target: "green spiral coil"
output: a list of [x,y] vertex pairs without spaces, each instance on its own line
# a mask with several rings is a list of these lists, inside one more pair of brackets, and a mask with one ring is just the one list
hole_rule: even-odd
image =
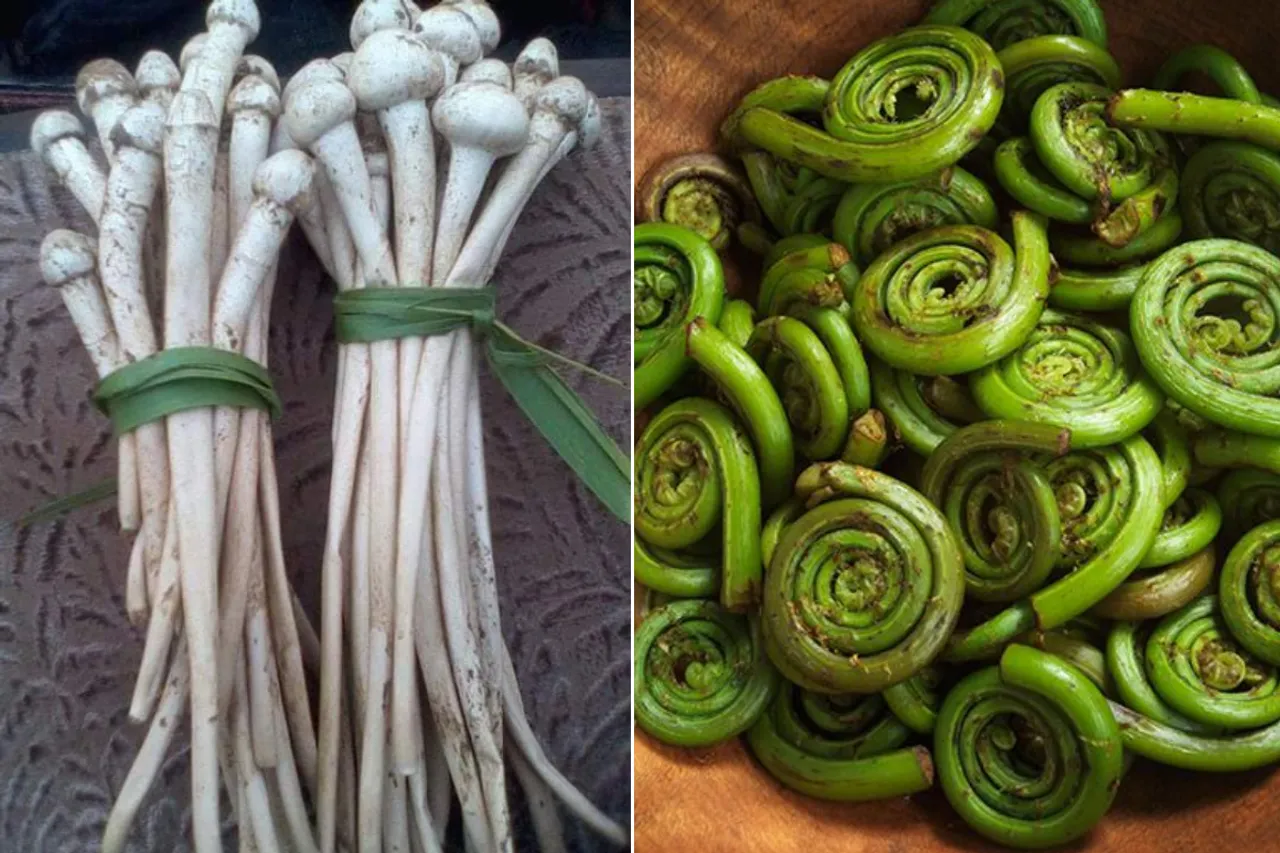
[[1130,307],[1133,339],[1146,370],[1170,397],[1206,420],[1246,433],[1280,438],[1280,357],[1278,321],[1280,317],[1280,259],[1250,244],[1224,239],[1207,239],[1182,244],[1149,264]]
[[1248,531],[1265,522],[1280,519],[1280,474],[1267,471],[1242,469],[1227,472],[1217,487],[1218,502],[1224,510],[1224,528],[1228,539],[1234,542]]
[[806,235],[802,241],[799,236],[779,242],[778,248],[784,249],[767,257],[759,289],[757,308],[760,317],[765,318],[811,308],[841,308],[858,281],[859,271],[846,250],[840,244]]
[[682,329],[693,317],[704,317],[713,323],[718,321],[725,295],[723,272],[718,255],[709,242],[686,228],[663,223],[644,223],[636,226],[634,232],[634,265],[633,274],[635,331],[634,356],[637,361],[634,373],[634,396],[636,409],[646,407],[673,385],[691,365],[686,357]]
[[867,269],[854,290],[852,321],[860,339],[877,357],[894,367],[928,375],[967,373],[991,364],[1018,348],[1035,327],[1047,298],[1050,261],[1044,223],[1039,216],[1020,211],[1012,214],[1013,248],[994,232],[974,225],[945,226],[917,234],[893,246]]
[[708,746],[731,738],[751,727],[766,709],[778,686],[777,674],[765,658],[754,619],[730,613],[711,600],[671,601],[649,612],[637,629],[635,639],[635,686],[634,703],[636,722],[644,731],[663,742],[679,746]]
[[880,472],[843,463],[821,463],[806,469],[797,481],[796,493],[807,509],[782,529],[766,575],[763,627],[770,658],[788,679],[810,690],[826,693],[875,692],[913,676],[937,656],[955,624],[964,592],[963,562],[955,539],[942,514],[912,488]]
[[849,187],[844,193],[835,212],[832,227],[833,239],[847,248],[857,264],[864,268],[891,246],[918,232],[943,225],[971,224],[994,230],[998,221],[995,201],[981,180],[957,166],[918,180],[883,184],[862,184]]
[[1000,50],[998,56],[1006,76],[1006,89],[1003,122],[1006,127],[1024,131],[1035,103],[1044,91],[1060,83],[1081,82],[1116,90],[1121,85],[1121,71],[1114,58],[1102,47],[1090,40],[1070,35],[1042,35],[1017,41]]
[[832,229],[832,216],[848,184],[826,177],[810,169],[798,166],[764,151],[743,152],[742,161],[750,184],[765,216],[777,232],[784,237],[799,234],[830,234]]
[[877,359],[868,359],[874,403],[884,414],[898,436],[907,447],[924,457],[930,455],[946,437],[964,424],[982,420],[985,416],[976,406],[962,378],[920,376],[909,371],[890,367]]
[[[738,149],[759,149],[832,178],[852,183],[883,183],[919,179],[953,165],[969,152],[994,124],[1003,100],[1003,74],[994,50],[986,41],[965,30],[947,26],[921,26],[881,39],[858,52],[828,85],[812,78],[785,78],[770,82],[747,95],[722,127],[722,135]],[[808,123],[797,116],[821,116],[820,127]]]
[[998,843],[1027,850],[1062,845],[1088,832],[1110,809],[1124,766],[1119,730],[1106,700],[1097,687],[1072,665],[1042,651],[1015,643],[1003,652],[998,666],[985,668],[966,677],[945,697],[938,719],[934,750],[940,784],[952,807],[977,832]]
[[1186,232],[1192,238],[1227,238],[1251,243],[1275,254],[1280,250],[1280,155],[1259,146],[1244,142],[1221,140],[1202,145],[1188,160],[1183,170],[1180,206]]
[[1102,10],[1094,0],[939,0],[924,19],[926,23],[945,24],[963,26],[980,35],[999,50],[1029,39],[1047,35],[1075,35],[1105,49],[1107,41],[1107,32]]
[[[722,603],[731,610],[744,610],[759,600],[763,570],[760,548],[761,503],[758,465],[747,433],[726,408],[708,399],[684,398],[664,408],[647,425],[636,448],[634,525],[637,537],[636,550],[637,578],[647,587],[675,596],[714,595],[716,588],[708,589],[719,575],[719,592]],[[706,560],[664,555],[664,551],[683,551],[698,545],[718,530],[721,541],[720,571],[707,569]]]
[[1252,655],[1273,666],[1280,665],[1280,522],[1270,521],[1253,528],[1231,549],[1223,565],[1219,585],[1219,597],[1222,615],[1233,637]]
[[1048,310],[1019,348],[1001,360],[975,373],[970,382],[975,401],[990,417],[1045,423],[1070,429],[1073,448],[1089,448],[1113,444],[1144,429],[1160,412],[1164,399],[1158,387],[1145,374],[1127,334],[1084,315],[1070,314]]

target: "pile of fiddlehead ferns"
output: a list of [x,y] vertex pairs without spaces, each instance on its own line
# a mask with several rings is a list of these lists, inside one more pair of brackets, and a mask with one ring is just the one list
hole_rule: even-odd
[[[1155,90],[1125,90],[1096,0],[940,0],[921,24],[861,49],[832,80],[791,75],[749,92],[722,125],[723,153],[679,158],[648,176],[636,239],[637,397],[647,412],[635,455],[636,578],[649,591],[636,636],[636,721],[648,735],[678,746],[706,746],[742,735],[761,766],[785,786],[814,797],[852,802],[914,794],[938,782],[956,812],[980,834],[1011,847],[1045,848],[1085,835],[1107,812],[1135,756],[1195,771],[1235,771],[1280,762],[1280,257],[1280,114],[1234,58],[1206,44],[1176,53],[1154,77]],[[760,256],[746,292],[726,292],[721,261],[741,262]],[[1211,79],[1224,98],[1169,92],[1191,72]]]

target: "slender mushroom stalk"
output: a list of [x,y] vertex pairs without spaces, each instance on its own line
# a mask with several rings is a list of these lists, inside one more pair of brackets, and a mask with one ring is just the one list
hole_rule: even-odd
[[558,52],[554,44],[548,39],[540,37],[532,40],[523,48],[512,66],[514,81],[513,90],[528,112],[533,113],[535,98],[539,90],[559,75],[559,65]]
[[[219,543],[213,451],[213,409],[203,408],[171,414],[167,419],[173,498],[177,505],[183,608],[191,671],[200,675],[191,682],[193,835],[198,853],[220,851],[218,788],[218,672],[217,577]],[[178,91],[171,108],[164,146],[167,224],[165,324],[166,346],[207,346],[210,342],[211,289],[209,231],[212,203],[212,173],[217,154],[218,118],[208,98],[199,91]],[[212,38],[201,55],[213,45]]]
[[197,91],[203,93],[219,112],[227,98],[237,64],[246,46],[257,37],[261,24],[260,15],[254,0],[213,0],[206,13],[208,35],[183,71],[182,91]]
[[178,63],[181,74],[185,76],[190,67],[192,62],[200,52],[209,38],[208,32],[202,32],[193,36],[185,42],[179,53]]
[[425,9],[414,22],[414,32],[420,36],[427,45],[442,54],[445,86],[451,86],[457,81],[461,68],[474,63],[482,57],[484,50],[480,33],[471,18],[463,11],[455,7],[442,4]]
[[526,145],[530,128],[529,118],[518,100],[508,88],[486,81],[454,84],[440,95],[431,111],[435,126],[450,143],[448,175],[441,202],[433,266],[433,277],[442,282],[453,267],[465,239],[467,229],[491,168],[497,159],[515,154]]
[[79,119],[73,114],[64,110],[49,110],[41,113],[33,123],[30,138],[31,147],[54,172],[60,183],[68,189],[95,224],[99,224],[106,192],[107,177],[94,159],[85,142],[85,130]]
[[399,0],[363,0],[356,9],[351,21],[349,32],[351,46],[358,51],[366,39],[374,33],[384,31],[407,30],[413,25],[409,12]]
[[126,111],[137,103],[137,86],[128,69],[118,62],[110,59],[99,59],[89,63],[82,68],[76,78],[76,97],[81,111],[93,121],[109,164],[114,162],[116,151],[111,135],[116,124]]

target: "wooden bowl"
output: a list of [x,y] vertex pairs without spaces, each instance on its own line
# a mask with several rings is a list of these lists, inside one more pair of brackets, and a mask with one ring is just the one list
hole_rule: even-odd
[[[637,0],[635,59],[636,114],[635,157],[637,179],[668,156],[715,149],[718,123],[752,86],[787,73],[834,74],[854,52],[871,41],[919,21],[929,4],[918,0]],[[953,812],[938,789],[907,799],[865,804],[831,804],[798,795],[775,783],[738,740],[710,750],[675,750],[637,732],[635,758],[635,850],[759,853],[926,853],[945,850],[992,851],[1004,849],[982,840]],[[1066,849],[1144,853],[1228,851],[1232,853],[1280,851],[1280,775],[1267,771],[1220,775],[1196,774],[1139,761],[1125,778],[1113,809],[1089,836]],[[1280,65],[1276,61],[1276,33],[1280,32],[1280,5],[1267,0],[1115,0],[1103,3],[1109,30],[1109,48],[1123,66],[1126,82],[1141,86],[1172,50],[1203,41],[1227,49],[1248,67],[1262,89],[1280,94]],[[737,277],[750,283],[751,270],[739,268]]]

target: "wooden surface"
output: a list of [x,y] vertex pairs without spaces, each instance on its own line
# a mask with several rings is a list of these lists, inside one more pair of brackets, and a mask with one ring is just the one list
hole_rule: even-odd
[[[915,0],[636,0],[636,176],[671,155],[714,148],[718,123],[746,90],[784,73],[833,74],[861,45],[918,20],[929,3]],[[635,848],[638,853],[693,851],[700,853],[919,853],[998,850],[969,831],[937,790],[908,800],[856,805],[829,804],[799,796],[776,784],[737,741],[712,750],[676,750],[637,734],[635,758]],[[1280,773],[1260,772],[1219,776],[1187,773],[1139,761],[1123,782],[1115,807],[1089,837],[1067,849],[1135,853],[1267,853],[1280,850]],[[1128,84],[1142,84],[1170,51],[1198,41],[1218,44],[1244,61],[1264,89],[1280,94],[1275,34],[1280,31],[1280,7],[1267,0],[1216,3],[1201,0],[1104,0],[1112,51],[1122,63]]]

